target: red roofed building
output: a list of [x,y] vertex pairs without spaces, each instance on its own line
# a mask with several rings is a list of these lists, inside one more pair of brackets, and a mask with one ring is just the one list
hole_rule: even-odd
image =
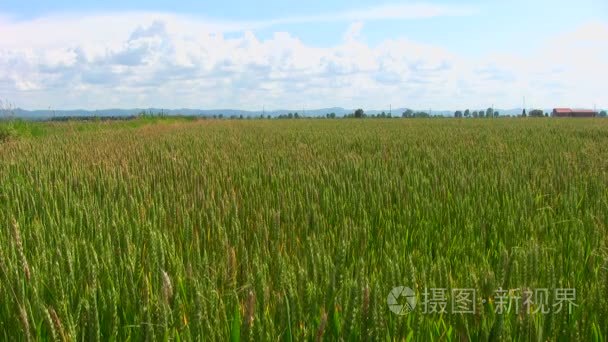
[[581,109],[559,108],[554,108],[552,114],[553,117],[593,117],[597,116],[597,112],[593,111],[594,110]]

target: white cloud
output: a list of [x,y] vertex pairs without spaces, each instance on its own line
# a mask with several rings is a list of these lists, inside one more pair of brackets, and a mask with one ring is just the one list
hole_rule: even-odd
[[[602,84],[608,77],[608,25],[593,22],[524,55],[489,55],[474,59],[466,59],[437,46],[423,44],[402,38],[386,40],[371,47],[359,38],[365,30],[362,20],[408,16],[405,6],[391,9],[380,8],[366,12],[346,12],[340,20],[353,19],[342,42],[332,47],[317,47],[306,44],[287,32],[276,32],[271,38],[260,40],[248,27],[256,26],[249,23],[224,23],[162,13],[140,13],[37,19],[25,22],[15,22],[0,18],[0,96],[27,108],[79,108],[133,107],[260,108],[288,108],[337,106],[375,108],[410,106],[418,108],[439,107],[447,108],[484,107],[492,103],[499,107],[518,107],[524,94],[537,106],[567,105],[588,107],[593,103],[608,105],[608,99]],[[446,15],[439,8],[420,8],[413,12],[417,15]],[[227,38],[222,32],[244,29],[236,38]],[[319,17],[306,20],[324,20]]]

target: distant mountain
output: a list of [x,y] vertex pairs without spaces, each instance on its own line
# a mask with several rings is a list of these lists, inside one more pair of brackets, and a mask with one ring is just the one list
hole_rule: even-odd
[[47,119],[55,117],[90,117],[94,116],[103,117],[115,116],[122,117],[138,115],[143,112],[157,114],[162,113],[166,115],[204,116],[209,117],[216,115],[222,115],[226,118],[233,116],[254,117],[258,117],[262,115],[275,117],[281,115],[291,113],[297,113],[302,116],[317,116],[324,115],[328,113],[335,113],[337,117],[354,112],[350,110],[336,107],[330,108],[307,110],[290,110],[286,109],[282,110],[257,111],[253,111],[230,109],[191,109],[187,108],[175,109],[147,108],[120,109],[82,110],[84,109],[68,110],[26,110],[19,108],[13,111],[16,117],[30,119]]
[[[119,109],[121,108],[110,109],[90,110],[79,109],[71,110],[26,110],[18,108],[14,112],[16,117],[28,119],[47,119],[55,117],[90,117],[94,116],[103,117],[116,116],[120,117],[133,116],[143,112],[158,114],[163,113],[170,116],[174,115],[199,116],[211,117],[215,115],[223,115],[224,119],[232,116],[255,117],[262,115],[274,117],[290,113],[297,113],[301,116],[308,117],[324,116],[329,113],[335,113],[337,118],[354,112],[354,109],[347,109],[339,107],[331,107],[333,108],[309,109],[305,110],[299,109],[285,109],[262,111],[252,111],[232,109],[191,109],[187,108],[175,109],[147,108]],[[495,109],[502,115],[520,115],[522,112],[522,108],[515,108],[511,109]],[[455,110],[431,110],[432,114],[446,116],[450,117],[454,115]],[[400,116],[408,108],[396,108],[392,109],[392,116]],[[383,110],[365,110],[366,114],[371,115],[376,115],[383,112],[389,113],[388,109]],[[430,109],[419,109],[414,111],[428,112]],[[552,109],[543,109],[547,113],[551,113]],[[471,112],[479,109],[470,108]]]

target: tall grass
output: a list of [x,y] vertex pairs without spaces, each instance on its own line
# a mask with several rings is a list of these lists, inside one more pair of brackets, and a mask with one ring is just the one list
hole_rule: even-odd
[[12,139],[19,138],[26,138],[39,137],[45,134],[45,125],[39,122],[35,122],[18,119],[0,119],[0,142],[4,142]]
[[[124,123],[85,123],[66,129],[64,124],[47,124],[44,128],[58,133],[21,139],[0,145],[0,340],[140,340],[176,339],[237,340],[433,339],[454,340],[606,340],[608,316],[608,151],[608,123],[601,120],[424,120],[209,121],[169,122],[123,129]],[[423,314],[419,309],[401,317],[390,312],[385,302],[388,293],[397,285],[409,286],[420,294],[425,287],[477,289],[476,314]],[[557,314],[495,314],[492,296],[499,287],[511,289],[575,287],[577,308]],[[105,124],[114,129],[87,129]]]

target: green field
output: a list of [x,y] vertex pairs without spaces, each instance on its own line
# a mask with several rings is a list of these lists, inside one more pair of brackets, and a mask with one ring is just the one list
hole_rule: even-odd
[[[0,340],[245,340],[249,341],[352,340],[556,340],[607,341],[608,324],[608,120],[596,119],[430,119],[344,120],[164,120],[154,121],[20,124],[0,145]],[[417,294],[416,308],[399,316],[388,309],[387,296],[397,286],[408,286]],[[452,302],[459,288],[474,289],[473,313],[454,313]],[[425,289],[446,289],[447,312],[431,312]],[[508,289],[514,302],[522,296],[522,304],[499,313],[498,289]],[[548,289],[546,301],[523,302],[531,290]],[[575,289],[571,307],[557,299],[559,289]],[[434,304],[446,302],[438,296],[433,296]]]

